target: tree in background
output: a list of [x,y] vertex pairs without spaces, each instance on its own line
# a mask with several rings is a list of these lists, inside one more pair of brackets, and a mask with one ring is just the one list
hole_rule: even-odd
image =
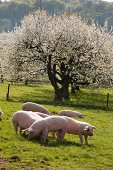
[[89,25],[84,22],[78,17],[73,15],[69,16],[65,15],[59,16],[49,16],[46,12],[42,11],[37,11],[30,14],[23,19],[20,27],[15,28],[15,30],[10,34],[14,35],[10,37],[12,37],[11,43],[6,45],[4,54],[10,54],[10,64],[11,62],[13,67],[16,63],[16,65],[19,70],[23,74],[23,68],[29,72],[28,70],[33,70],[32,72],[40,68],[40,63],[42,68],[42,69],[47,71],[48,77],[54,89],[55,93],[55,100],[62,100],[63,98],[68,99],[69,97],[69,87],[70,83],[76,83],[82,81],[87,81],[91,83],[104,84],[109,85],[112,78],[112,68],[111,64],[112,58],[112,36],[103,29],[99,29],[94,25]]

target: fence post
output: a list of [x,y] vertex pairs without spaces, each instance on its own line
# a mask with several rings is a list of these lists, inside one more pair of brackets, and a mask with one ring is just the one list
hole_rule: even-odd
[[10,85],[9,83],[8,85],[8,90],[6,96],[6,100],[10,99],[9,98]]
[[109,104],[109,92],[107,95],[107,108]]

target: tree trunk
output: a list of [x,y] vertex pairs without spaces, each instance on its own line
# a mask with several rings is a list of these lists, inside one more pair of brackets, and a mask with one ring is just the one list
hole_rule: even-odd
[[71,93],[74,94],[76,90],[76,86],[75,82],[72,82],[71,85]]
[[57,85],[59,81],[58,80],[56,77],[56,67],[54,64],[52,68],[51,57],[51,56],[50,54],[48,59],[49,59],[47,66],[47,70],[49,79],[51,83],[54,88],[55,92],[55,99],[53,100],[58,101],[62,101],[63,93],[62,95],[63,92],[62,87],[60,87]]
[[63,77],[62,80],[63,96],[64,99],[69,99],[69,90],[70,78],[68,73],[67,75],[64,71],[63,75],[64,74],[62,77]]
[[4,79],[3,80],[3,75],[1,75],[1,83],[3,83]]
[[69,99],[69,83],[66,83],[63,87],[63,98],[65,99]]
[[55,99],[53,100],[58,101],[62,101],[62,96],[63,98],[62,93],[62,88],[54,88],[55,90]]
[[28,85],[28,79],[25,79],[25,85]]

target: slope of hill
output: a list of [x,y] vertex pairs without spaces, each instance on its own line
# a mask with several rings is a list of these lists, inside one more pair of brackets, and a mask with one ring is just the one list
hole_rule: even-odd
[[109,3],[99,0],[18,0],[11,0],[9,1],[3,1],[5,2],[0,1],[0,32],[6,31],[11,31],[14,27],[16,25],[20,25],[20,20],[31,11],[41,8],[48,11],[51,15],[56,14],[60,14],[66,12],[70,14],[71,13],[76,13],[86,20],[90,23],[93,19],[96,23],[97,21],[99,25],[103,26],[106,20],[108,23],[109,27],[113,26],[113,3]]

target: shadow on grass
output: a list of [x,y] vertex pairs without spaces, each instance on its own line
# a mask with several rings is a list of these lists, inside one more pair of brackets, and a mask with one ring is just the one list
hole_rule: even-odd
[[[70,99],[68,100],[63,100],[63,102],[58,102],[54,101],[54,93],[53,89],[49,88],[49,86],[48,85],[43,87],[40,85],[28,85],[27,87],[31,88],[33,88],[33,91],[28,93],[26,93],[26,91],[19,96],[17,96],[15,95],[8,99],[10,100],[7,101],[12,102],[18,102],[23,103],[29,101],[37,103],[44,105],[62,106],[67,107],[75,107],[79,109],[85,109],[104,110],[109,110],[113,111],[112,102],[113,104],[113,96],[111,96],[111,100],[109,102],[109,107],[107,107],[107,96],[101,92],[98,93],[97,91],[91,91],[91,89],[86,88],[86,91],[82,88],[74,94],[70,94]],[[26,88],[26,87],[25,85],[21,86]]]
[[[20,100],[16,101],[18,100],[9,99],[7,102],[11,103],[10,102],[16,103],[20,102],[18,103],[24,103],[29,101],[32,102],[37,103],[42,105],[55,106],[69,107],[72,108],[72,107],[78,109],[85,110],[83,109],[88,110],[100,110],[109,111],[113,111],[113,107],[111,106],[106,106],[105,104],[103,105],[99,105],[99,106],[95,104],[87,102],[87,103],[80,102],[78,103],[69,101],[57,102],[50,100],[39,100],[41,99],[37,100],[39,99],[35,100],[29,100],[31,99],[25,100]],[[53,111],[54,113],[54,110]]]
[[22,135],[22,139],[28,140],[29,141],[28,142],[37,144],[37,143],[41,145],[41,146],[48,147],[53,147],[66,146],[64,147],[73,146],[85,148],[88,147],[94,147],[94,145],[92,144],[87,144],[89,145],[77,143],[74,141],[70,141],[66,140],[62,141],[62,142],[52,137],[48,137],[47,141],[45,142],[47,143],[42,143],[38,141],[40,140],[36,139],[29,140],[27,139],[27,135],[24,133],[22,133],[21,137]]

